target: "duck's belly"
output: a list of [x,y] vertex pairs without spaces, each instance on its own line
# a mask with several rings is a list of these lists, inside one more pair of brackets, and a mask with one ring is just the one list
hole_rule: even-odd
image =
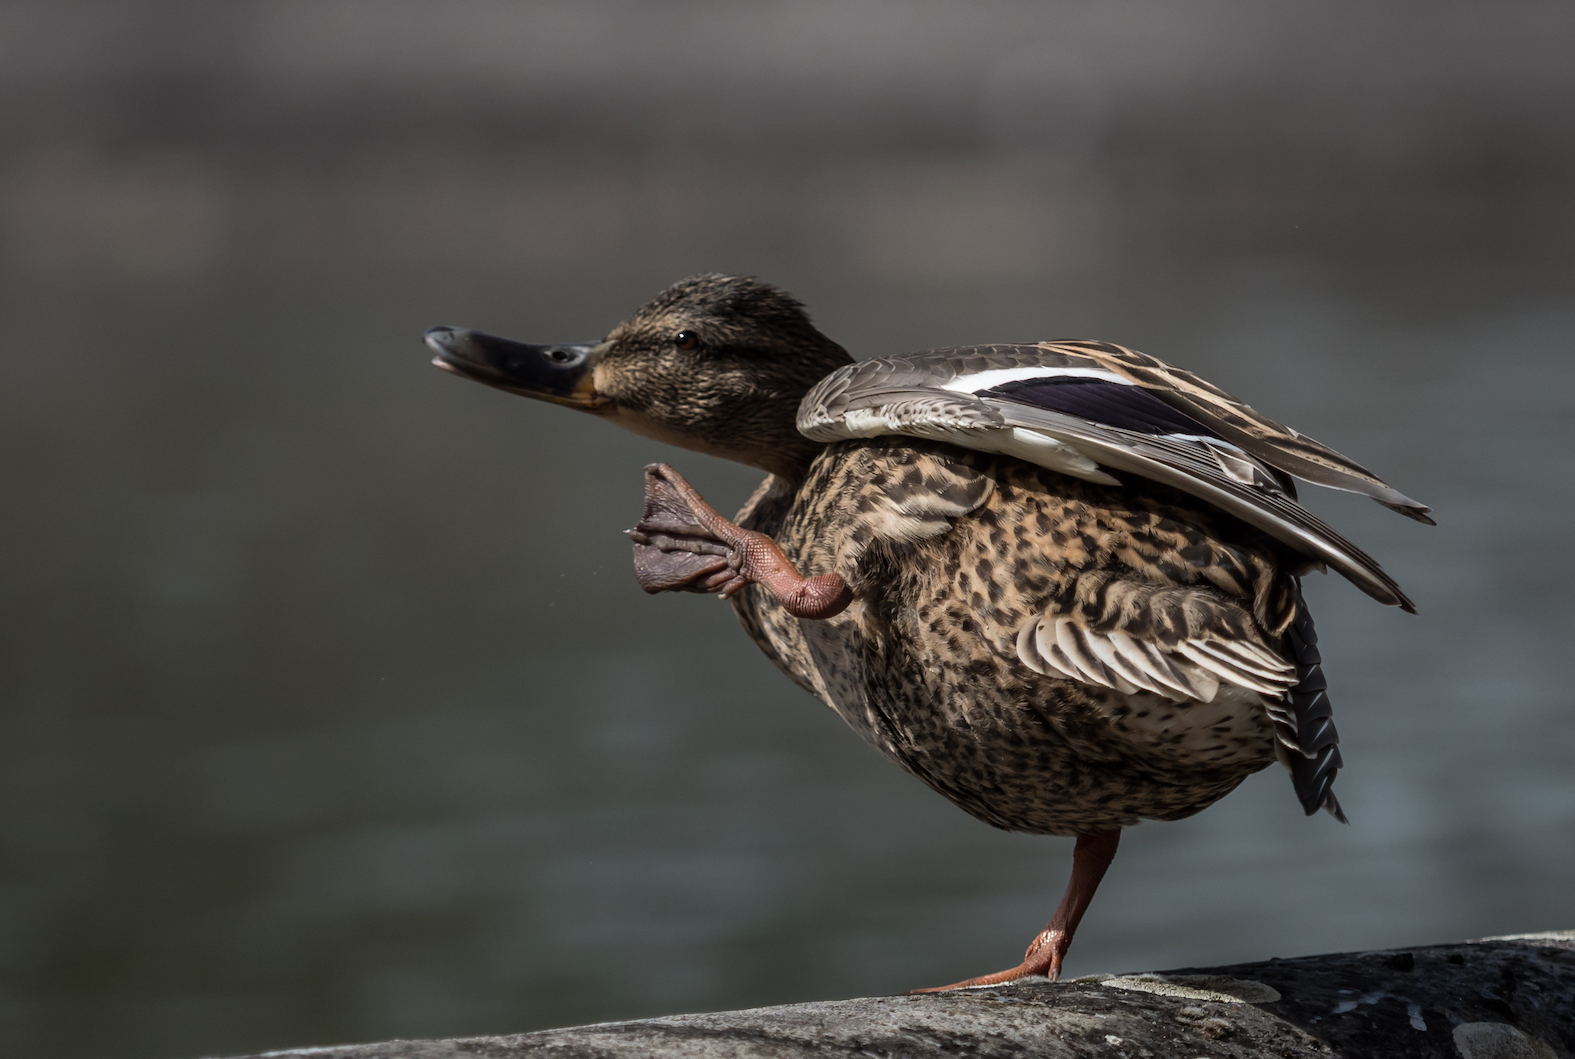
[[1014,660],[975,661],[965,666],[929,669],[921,679],[900,680],[894,665],[869,674],[867,718],[886,731],[887,752],[912,773],[977,818],[1003,829],[1044,834],[1083,834],[1132,825],[1140,819],[1176,819],[1198,812],[1234,789],[1246,776],[1274,761],[1272,726],[1256,693],[1224,687],[1212,703],[1180,703],[1148,693],[1132,695],[1038,675]]
[[783,613],[765,593],[753,588],[737,600],[743,621],[777,664],[838,713],[861,738],[968,813],[998,828],[1029,833],[1075,835],[1129,826],[1143,819],[1179,819],[1204,809],[1274,759],[1272,727],[1257,693],[1223,686],[1212,703],[1179,703],[1150,693],[1132,695],[1039,675],[1013,657],[967,650],[951,658],[935,658],[934,645],[948,642],[904,627],[920,618],[921,608],[907,607],[908,620],[883,621],[862,603],[832,621],[801,621]]

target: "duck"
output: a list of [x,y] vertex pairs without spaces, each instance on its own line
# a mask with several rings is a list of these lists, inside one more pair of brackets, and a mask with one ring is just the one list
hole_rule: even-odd
[[425,332],[437,368],[490,387],[585,412],[652,439],[750,465],[767,475],[736,515],[725,518],[667,462],[645,467],[642,515],[629,533],[636,576],[645,592],[706,592],[730,601],[746,633],[787,677],[835,711],[866,743],[973,817],[1007,831],[1074,838],[1072,873],[1058,905],[1017,966],[936,989],[994,985],[1034,976],[1057,979],[1078,926],[1129,826],[1192,816],[1265,767],[1283,764],[1303,812],[1347,820],[1332,787],[1343,764],[1313,619],[1300,586],[1306,574],[1332,569],[1379,603],[1415,613],[1414,604],[1379,564],[1300,504],[1296,481],[1363,494],[1404,516],[1431,525],[1430,511],[1333,449],[1272,420],[1198,376],[1127,347],[1087,340],[974,345],[857,361],[814,326],[802,302],[758,278],[710,273],[676,282],[595,343],[529,344],[455,326]]

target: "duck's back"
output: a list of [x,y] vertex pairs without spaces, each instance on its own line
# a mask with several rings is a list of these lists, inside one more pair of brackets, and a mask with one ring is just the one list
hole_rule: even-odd
[[1132,824],[1140,818],[1173,819],[1201,810],[1276,758],[1273,706],[1297,678],[1287,634],[1299,603],[1286,552],[1266,535],[1176,490],[1151,484],[1135,489],[1083,481],[1014,459],[926,441],[887,437],[827,447],[796,493],[769,479],[738,518],[741,524],[773,534],[804,575],[837,572],[851,584],[856,603],[827,622],[796,620],[756,586],[735,599],[740,617],[754,639],[795,681],[834,708],[862,737],[971,814],[1006,829],[1049,834],[1089,833]]

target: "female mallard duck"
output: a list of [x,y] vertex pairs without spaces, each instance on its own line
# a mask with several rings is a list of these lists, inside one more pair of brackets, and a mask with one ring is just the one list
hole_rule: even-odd
[[866,741],[976,818],[1006,830],[1077,837],[1072,877],[1053,918],[1017,967],[957,986],[1058,974],[1077,925],[1116,850],[1120,830],[1144,818],[1174,820],[1200,811],[1278,758],[1304,808],[1344,818],[1331,787],[1341,762],[1311,617],[1298,589],[1301,573],[1331,566],[1381,603],[1414,609],[1397,584],[1370,558],[1298,504],[1292,478],[1366,494],[1404,515],[1428,523],[1427,510],[1333,450],[1266,418],[1200,378],[1118,345],[1079,341],[943,349],[857,363],[813,327],[799,302],[756,280],[705,274],[673,285],[595,345],[526,345],[462,329],[434,328],[426,334],[438,367],[499,388],[589,411],[642,434],[758,467],[769,474],[733,522],[718,514],[667,464],[647,466],[644,516],[631,532],[637,575],[646,591],[712,591],[730,599],[750,636],[789,677],[833,708]]

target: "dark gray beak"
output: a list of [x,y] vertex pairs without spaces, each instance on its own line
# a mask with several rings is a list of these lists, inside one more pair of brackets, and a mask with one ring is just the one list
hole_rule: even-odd
[[538,345],[516,342],[469,329],[440,326],[427,329],[423,340],[436,355],[433,360],[435,366],[469,379],[510,392],[586,410],[596,409],[610,402],[596,393],[592,369],[600,353],[596,344],[560,344]]

